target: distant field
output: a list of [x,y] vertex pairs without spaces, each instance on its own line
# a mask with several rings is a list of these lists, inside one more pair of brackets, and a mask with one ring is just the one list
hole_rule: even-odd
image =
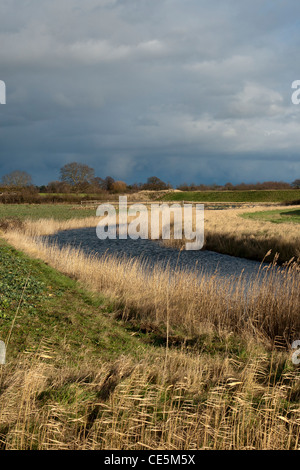
[[95,194],[79,193],[39,193],[39,195],[45,198],[51,198],[51,196],[56,195],[54,196],[70,197],[74,197],[79,199],[83,198],[87,196],[97,198],[99,198],[99,194]]
[[249,213],[242,214],[241,216],[245,218],[266,221],[274,223],[295,223],[300,224],[300,212],[299,208],[297,209],[277,210],[265,211],[261,211]]
[[181,192],[169,193],[162,197],[162,200],[169,201],[184,201],[207,202],[244,202],[279,203],[290,201],[300,200],[300,190],[274,190],[266,191],[262,190],[260,191],[219,191],[185,192]]
[[32,204],[10,204],[6,205],[0,205],[0,218],[15,217],[21,219],[25,219],[29,218],[34,220],[42,218],[52,218],[60,220],[66,220],[76,218],[80,218],[91,217],[96,215],[95,209],[87,208],[82,208],[77,205],[70,205],[38,204],[36,205]]

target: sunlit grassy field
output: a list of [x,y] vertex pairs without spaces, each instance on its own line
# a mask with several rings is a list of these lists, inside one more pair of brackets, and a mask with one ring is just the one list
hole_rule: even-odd
[[242,214],[242,217],[257,220],[270,222],[279,224],[286,223],[291,223],[300,224],[300,212],[299,208],[295,209],[290,208],[288,209],[281,209],[277,210],[261,211],[249,213]]
[[261,190],[257,191],[254,190],[250,191],[196,191],[198,192],[188,191],[169,193],[162,197],[162,200],[169,201],[183,201],[206,202],[211,202],[254,203],[281,203],[288,201],[300,200],[300,190]]
[[33,219],[31,220],[54,218],[58,220],[66,220],[76,218],[82,218],[95,216],[96,210],[90,208],[78,205],[64,204],[0,204],[0,219],[11,217],[15,217],[22,220],[27,219]]

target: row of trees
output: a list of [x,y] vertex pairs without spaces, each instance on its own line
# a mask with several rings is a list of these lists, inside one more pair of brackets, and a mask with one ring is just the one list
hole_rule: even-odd
[[45,185],[38,187],[33,186],[31,175],[24,171],[16,170],[2,177],[2,185],[6,188],[17,190],[21,188],[31,190],[35,188],[41,192],[52,193],[65,193],[80,192],[89,193],[110,192],[119,193],[142,190],[165,190],[173,187],[154,176],[148,178],[146,183],[136,183],[128,186],[124,181],[117,181],[109,175],[104,179],[95,175],[95,170],[87,165],[81,163],[73,162],[63,166],[60,170],[60,180],[52,181]]
[[[39,187],[34,187],[31,176],[25,171],[14,171],[2,177],[2,184],[5,188],[16,189],[25,188],[42,192],[53,193],[62,193],[83,192],[88,193],[111,192],[117,193],[132,192],[143,190],[163,190],[172,189],[171,185],[154,176],[147,179],[146,183],[136,183],[132,185],[128,185],[123,181],[116,181],[110,175],[103,179],[95,175],[95,170],[87,165],[81,163],[73,162],[65,165],[60,169],[60,180],[50,182],[46,185]],[[222,186],[214,184],[210,185],[182,184],[177,188],[184,191],[233,190],[263,190],[272,189],[276,190],[283,189],[300,189],[300,179],[296,179],[293,183],[278,182],[270,181],[262,183],[250,184],[243,183],[235,185],[228,183]]]

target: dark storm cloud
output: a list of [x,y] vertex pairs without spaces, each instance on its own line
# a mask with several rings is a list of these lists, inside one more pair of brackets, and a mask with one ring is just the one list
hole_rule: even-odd
[[271,179],[293,180],[300,172],[298,153],[300,141],[300,108],[291,104],[291,82],[300,78],[298,63],[300,6],[294,1],[261,1],[141,0],[70,0],[45,2],[40,0],[2,0],[0,4],[0,78],[7,84],[7,104],[0,107],[0,175],[15,169],[28,170],[39,184],[58,178],[61,165],[74,160],[84,162],[94,167],[99,176],[111,175],[129,182],[141,180],[154,174],[174,183],[185,181],[203,182],[252,181]]

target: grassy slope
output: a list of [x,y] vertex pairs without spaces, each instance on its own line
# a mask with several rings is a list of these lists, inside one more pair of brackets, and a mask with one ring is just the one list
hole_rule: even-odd
[[0,205],[0,218],[12,217],[16,217],[21,219],[25,219],[27,218],[36,220],[42,218],[54,218],[60,220],[66,220],[74,218],[82,218],[96,215],[96,212],[94,208],[82,208],[77,205],[70,205],[66,204],[62,205],[46,204],[9,204],[5,205]]
[[[139,321],[121,321],[120,302],[88,291],[76,281],[49,266],[42,261],[34,259],[15,249],[0,238],[0,339],[6,342],[9,335],[9,357],[13,358],[28,349],[37,349],[41,341],[46,340],[55,351],[62,343],[71,344],[73,349],[63,351],[61,358],[76,358],[76,363],[89,352],[91,356],[112,359],[123,354],[140,357],[141,353],[149,351],[150,346],[158,347],[166,345],[166,328],[148,324],[141,329]],[[213,354],[226,351],[244,355],[244,343],[234,335],[226,341],[216,336],[212,338],[203,335],[196,340],[191,340],[191,344],[204,353]],[[175,334],[169,333],[169,343],[179,346],[188,339],[176,328]],[[10,336],[12,324],[14,328]]]
[[262,190],[260,191],[214,191],[192,192],[176,192],[167,194],[161,199],[167,201],[184,201],[207,202],[256,202],[267,202],[272,203],[299,200],[300,198],[300,190],[278,190],[266,191]]
[[[60,358],[80,361],[88,352],[92,355],[111,359],[122,354],[140,354],[144,346],[109,316],[113,308],[112,303],[100,296],[93,295],[81,289],[77,282],[65,276],[38,260],[33,260],[9,246],[4,242],[0,240],[0,339],[6,341],[13,322],[14,325],[8,347],[8,362],[19,353],[28,350],[36,350],[41,342],[46,340],[53,350],[59,353]],[[14,317],[18,309],[18,313],[14,324]],[[73,346],[64,348],[64,344]]]
[[242,214],[241,216],[248,219],[252,219],[271,222],[274,223],[296,223],[296,224],[300,223],[300,209],[288,209],[286,210],[282,210],[262,211],[247,213]]

